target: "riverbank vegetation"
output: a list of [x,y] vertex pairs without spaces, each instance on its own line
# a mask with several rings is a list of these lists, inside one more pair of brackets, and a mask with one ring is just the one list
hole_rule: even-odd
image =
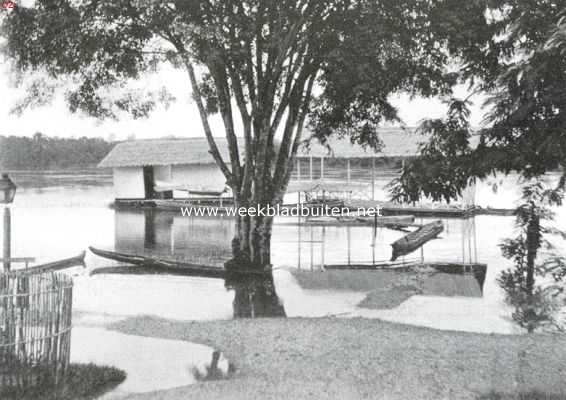
[[94,168],[111,149],[116,144],[100,138],[62,138],[46,136],[37,132],[33,137],[0,136],[0,168],[7,170],[37,170],[74,169]]
[[126,378],[126,374],[121,370],[111,367],[101,366],[97,366],[93,364],[70,364],[68,372],[63,383],[56,387],[51,388],[44,385],[36,387],[26,388],[26,392],[16,391],[1,391],[0,398],[7,400],[87,400],[94,399],[98,397],[122,383]]
[[526,185],[523,189],[522,204],[517,208],[516,225],[519,234],[514,238],[504,240],[500,245],[504,257],[513,260],[514,268],[502,272],[498,278],[499,285],[505,290],[507,302],[516,309],[512,316],[516,323],[530,332],[540,328],[550,327],[564,329],[561,313],[564,305],[564,290],[563,279],[566,275],[566,259],[551,240],[552,236],[562,240],[566,239],[566,233],[547,224],[555,218],[551,206],[561,206],[564,195],[561,189],[550,188],[540,180],[533,183]]

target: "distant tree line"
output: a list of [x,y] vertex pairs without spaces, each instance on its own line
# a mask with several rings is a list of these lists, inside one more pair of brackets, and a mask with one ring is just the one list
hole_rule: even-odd
[[0,168],[5,169],[38,170],[43,169],[71,169],[95,167],[110,150],[114,144],[101,138],[67,138],[49,137],[37,132],[33,137],[0,136]]

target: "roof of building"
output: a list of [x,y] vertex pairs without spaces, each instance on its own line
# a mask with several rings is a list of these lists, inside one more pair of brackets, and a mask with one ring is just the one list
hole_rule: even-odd
[[325,145],[320,144],[318,141],[314,140],[307,146],[301,146],[298,153],[298,157],[326,157],[349,158],[390,157],[401,157],[416,156],[419,152],[419,147],[420,143],[426,141],[426,137],[416,133],[414,128],[379,128],[378,135],[383,144],[381,151],[376,152],[368,146],[363,147],[358,144],[352,143],[349,137],[330,137]]
[[[215,163],[209,151],[209,147],[206,138],[185,138],[183,139],[170,139],[138,140],[128,141],[117,144],[103,160],[99,164],[99,168],[118,167],[125,167],[151,165],[207,164]],[[228,149],[226,138],[215,138],[218,148],[222,156],[225,160],[229,160]],[[240,148],[243,149],[243,138],[238,140],[241,144]]]
[[[209,164],[215,162],[209,152],[209,148],[206,138],[170,139],[140,140],[128,141],[117,144],[113,149],[99,164],[100,168],[152,165]],[[332,138],[328,139],[327,145],[322,145],[315,140],[308,146],[301,146],[297,157],[327,157],[350,158],[389,157],[403,157],[414,156],[418,154],[419,144],[425,140],[424,136],[414,133],[414,129],[388,128],[381,128],[378,134],[384,145],[380,152],[375,152],[370,148],[351,143],[350,138]],[[227,142],[225,138],[215,138],[216,142],[221,154],[225,160],[229,161]],[[240,150],[243,151],[243,138],[239,138]]]

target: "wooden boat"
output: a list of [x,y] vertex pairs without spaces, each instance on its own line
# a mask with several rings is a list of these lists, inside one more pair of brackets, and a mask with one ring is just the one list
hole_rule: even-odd
[[18,274],[33,274],[58,271],[69,268],[77,266],[85,266],[84,261],[86,252],[84,251],[77,256],[44,264],[34,266],[29,268],[23,269],[13,270]]
[[312,225],[340,225],[340,221],[335,217],[329,216],[318,216],[314,217],[310,217],[306,218],[305,223],[305,224]]
[[415,259],[406,260],[402,261],[393,261],[380,262],[365,264],[358,264],[354,263],[350,264],[325,264],[324,267],[325,270],[381,270],[388,269],[401,270],[401,267],[412,267],[419,264],[419,260]]
[[220,268],[208,269],[205,270],[201,269],[187,268],[179,266],[171,267],[159,266],[134,265],[136,266],[103,267],[95,269],[90,272],[90,275],[112,274],[125,275],[163,275],[186,276],[213,278],[218,278],[222,279],[226,277],[226,271]]
[[367,226],[388,227],[395,229],[399,227],[405,227],[414,226],[414,221],[415,217],[411,215],[387,216],[378,217],[368,216],[353,216],[342,216],[338,217],[324,216],[310,217],[306,219],[305,224],[307,225],[324,226]]
[[429,241],[437,237],[444,229],[443,225],[441,221],[434,221],[421,227],[415,231],[410,233],[394,242],[392,245],[392,256],[391,261],[395,261],[399,256],[403,256],[412,252],[419,248]]
[[406,225],[413,224],[415,219],[415,215],[398,215],[396,216],[383,216],[379,217],[369,216],[358,216],[356,219],[361,222],[371,225],[375,223],[379,226],[385,226],[390,224],[395,225]]
[[314,199],[304,203],[303,204],[308,207],[315,208],[323,208],[328,207],[329,209],[334,208],[339,208],[344,207],[344,201],[340,199],[336,198],[328,198],[326,199]]
[[122,269],[122,273],[157,274],[171,274],[187,276],[195,276],[215,278],[224,278],[229,274],[256,275],[264,275],[272,271],[243,270],[227,271],[225,269],[216,267],[170,260],[158,259],[139,255],[135,255],[104,250],[88,247],[92,253],[101,257],[133,265],[137,267],[111,267],[98,269],[96,273],[117,273],[118,269]]

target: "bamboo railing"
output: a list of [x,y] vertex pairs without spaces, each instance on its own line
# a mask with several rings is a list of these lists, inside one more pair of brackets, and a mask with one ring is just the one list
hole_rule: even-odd
[[72,321],[72,281],[70,277],[60,273],[22,274],[15,272],[0,273],[0,394],[5,390],[25,390],[36,385],[57,384],[61,379],[69,364]]

